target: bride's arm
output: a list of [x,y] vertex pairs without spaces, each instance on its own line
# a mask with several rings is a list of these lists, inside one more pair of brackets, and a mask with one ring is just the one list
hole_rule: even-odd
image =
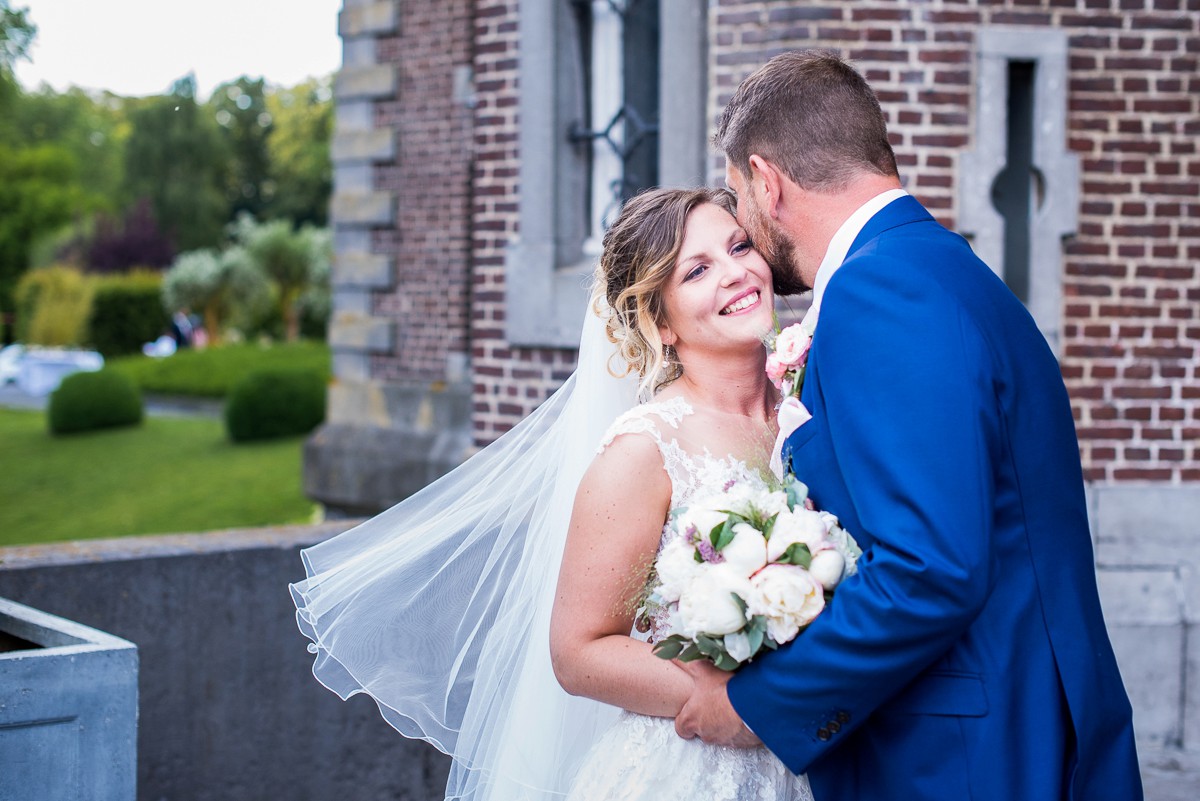
[[692,678],[675,663],[652,655],[650,645],[630,637],[637,600],[655,556],[670,503],[671,486],[656,445],[649,437],[623,434],[595,459],[578,488],[565,548],[550,628],[552,662],[557,679],[566,691],[648,715],[674,717],[682,707],[692,689]]

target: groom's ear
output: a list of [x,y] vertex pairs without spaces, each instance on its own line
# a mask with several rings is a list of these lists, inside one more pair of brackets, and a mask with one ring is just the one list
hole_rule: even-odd
[[755,195],[754,202],[758,203],[763,212],[773,218],[778,218],[778,207],[781,200],[783,185],[782,181],[783,177],[778,168],[765,158],[757,154],[752,154],[749,158],[750,173],[749,191]]

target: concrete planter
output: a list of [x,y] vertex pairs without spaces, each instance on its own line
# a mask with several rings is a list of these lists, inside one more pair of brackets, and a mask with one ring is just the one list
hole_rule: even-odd
[[0,801],[133,801],[136,793],[136,755],[138,655],[135,644],[82,625],[0,598],[0,767]]

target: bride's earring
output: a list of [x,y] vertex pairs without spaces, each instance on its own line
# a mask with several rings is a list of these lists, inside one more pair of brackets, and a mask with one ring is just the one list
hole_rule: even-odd
[[669,368],[670,366],[679,364],[677,354],[673,345],[663,345],[663,352],[664,366]]

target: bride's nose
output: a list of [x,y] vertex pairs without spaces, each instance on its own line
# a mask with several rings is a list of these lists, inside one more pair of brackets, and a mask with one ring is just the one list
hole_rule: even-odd
[[748,274],[746,267],[738,260],[731,257],[727,257],[721,260],[720,268],[721,270],[721,285],[726,287],[730,286],[734,286],[745,280]]

